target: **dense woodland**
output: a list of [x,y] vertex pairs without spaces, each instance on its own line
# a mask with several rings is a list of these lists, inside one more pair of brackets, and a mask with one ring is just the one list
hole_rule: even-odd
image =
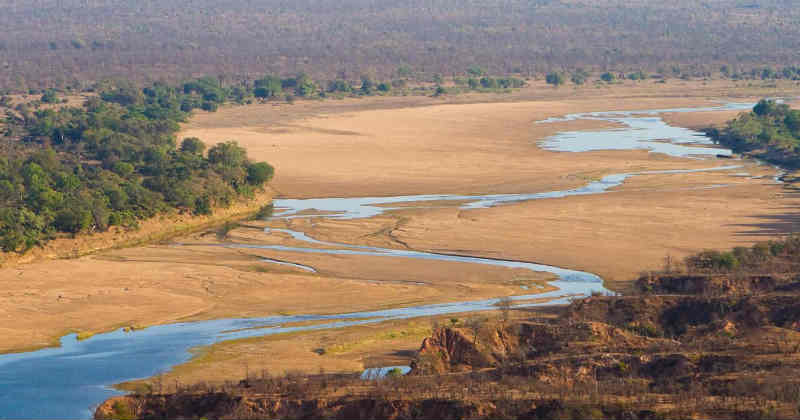
[[737,152],[742,153],[784,166],[794,168],[800,167],[800,110],[792,110],[788,105],[779,103],[772,100],[762,100],[748,113],[744,113],[728,123],[723,129],[709,129],[710,136],[717,142],[731,148]]
[[161,80],[173,82],[203,75],[223,75],[223,84],[233,80],[251,80],[264,73],[287,75],[303,71],[320,80],[357,80],[364,74],[376,79],[407,77],[429,81],[437,74],[448,77],[476,66],[492,74],[539,76],[555,71],[572,73],[582,68],[593,73],[632,73],[640,71],[672,77],[762,77],[784,77],[783,66],[800,64],[800,8],[795,0],[678,0],[669,2],[616,0],[419,0],[399,2],[387,0],[185,0],[181,1],[65,0],[0,0],[0,87],[20,91],[42,87],[81,88],[85,82],[117,77],[143,82]]
[[[66,106],[60,93],[48,88],[33,100],[17,103],[9,96],[0,96],[0,109],[6,113],[0,145],[0,250],[23,252],[62,233],[105,231],[111,226],[134,227],[139,221],[167,211],[187,211],[196,214],[210,214],[215,207],[227,207],[239,196],[250,196],[272,178],[274,170],[268,163],[251,163],[245,150],[232,141],[207,148],[199,138],[187,138],[178,143],[175,137],[181,123],[196,109],[213,112],[224,103],[243,104],[258,101],[293,101],[297,98],[307,99],[415,93],[438,95],[448,92],[439,85],[408,88],[403,80],[377,81],[365,76],[356,82],[338,79],[327,82],[316,81],[304,73],[291,77],[263,76],[250,81],[227,84],[214,77],[204,77],[173,86],[159,81],[141,89],[131,82],[101,82],[91,86],[89,98],[82,106]],[[491,77],[476,69],[471,76],[463,78],[450,91],[502,91],[524,86],[524,80],[512,77]]]
[[[232,93],[222,88],[216,80],[207,78],[188,83],[179,88],[157,83],[142,90],[127,83],[109,87],[87,100],[85,105],[42,108],[22,104],[7,112],[0,169],[0,247],[4,251],[23,252],[61,233],[74,233],[106,230],[111,226],[135,226],[138,221],[175,209],[208,215],[216,207],[226,207],[239,196],[249,196],[272,178],[273,168],[267,163],[250,161],[245,150],[232,141],[215,145],[208,149],[198,138],[188,138],[177,144],[178,123],[185,120],[194,108],[214,109]],[[58,98],[48,91],[39,102],[58,102]]]

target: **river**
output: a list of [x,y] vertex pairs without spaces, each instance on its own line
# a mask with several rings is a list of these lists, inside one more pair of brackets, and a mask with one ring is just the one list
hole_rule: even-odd
[[[353,313],[322,315],[277,316],[246,319],[229,319],[161,325],[135,331],[119,330],[80,340],[73,334],[62,337],[60,346],[22,353],[0,355],[0,418],[90,418],[93,406],[121,392],[111,388],[117,383],[156,375],[191,359],[191,349],[227,340],[287,332],[326,329],[398,319],[494,309],[498,298]],[[701,133],[667,125],[657,114],[663,112],[694,112],[699,110],[748,109],[753,104],[725,104],[718,107],[577,114],[538,122],[543,123],[583,118],[614,122],[622,127],[608,130],[563,132],[541,142],[540,146],[551,150],[579,152],[587,150],[644,148],[669,155],[696,158],[731,154],[728,150],[707,147],[712,142]],[[526,194],[466,195],[417,195],[394,197],[289,199],[275,200],[275,218],[311,217],[345,219],[368,218],[396,209],[391,204],[405,203],[401,208],[427,208],[433,202],[446,200],[462,202],[462,209],[483,208],[515,202],[607,193],[630,177],[649,174],[728,170],[740,165],[722,165],[706,169],[627,173],[610,175],[576,189]],[[610,292],[603,287],[602,279],[594,274],[531,262],[449,255],[410,250],[400,250],[320,241],[303,233],[284,229],[268,229],[267,233],[286,234],[307,243],[309,247],[293,247],[274,245],[228,244],[223,246],[257,248],[296,252],[379,256],[389,258],[406,258],[466,263],[518,268],[554,274],[558,279],[550,283],[559,289],[548,293],[514,296],[513,300],[550,299],[547,303],[523,303],[527,306],[565,304],[572,298]],[[264,259],[264,264],[287,264],[309,271],[314,269],[287,261]],[[321,321],[315,325],[287,327],[281,325],[303,321]],[[326,249],[316,248],[312,245],[324,245]]]

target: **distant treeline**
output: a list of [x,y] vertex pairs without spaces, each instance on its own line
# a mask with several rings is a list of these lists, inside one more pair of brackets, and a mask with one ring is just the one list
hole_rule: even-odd
[[[5,153],[0,158],[0,248],[5,251],[23,252],[52,238],[59,233],[105,231],[111,226],[136,226],[138,221],[175,209],[208,215],[214,208],[227,206],[240,196],[250,196],[273,177],[273,168],[267,163],[250,161],[245,150],[232,141],[215,145],[208,149],[198,138],[186,138],[178,145],[176,138],[180,123],[196,108],[214,109],[233,93],[223,88],[214,79],[201,79],[179,88],[158,83],[141,90],[126,83],[106,87],[96,96],[89,98],[83,106],[73,107],[64,106],[35,109],[23,104],[7,111],[3,144]],[[48,91],[42,99],[47,102]]]
[[[227,101],[243,104],[253,100],[282,100],[291,101],[296,98],[338,98],[352,96],[393,95],[438,95],[448,93],[507,91],[525,86],[526,82],[522,78],[510,76],[491,76],[478,67],[471,67],[464,75],[445,78],[436,74],[429,83],[417,83],[405,76],[384,80],[375,80],[365,75],[355,80],[338,78],[330,80],[315,80],[305,73],[288,76],[267,75],[251,79],[233,80],[226,80],[215,77],[204,77],[184,82],[180,85],[185,95],[182,99],[182,110],[198,108],[213,112],[217,105]],[[51,88],[43,89],[31,88],[22,93],[32,95],[41,95],[40,103],[58,103],[62,101],[57,94],[76,93],[70,89]],[[110,86],[125,85],[130,89],[135,89],[135,85],[129,82],[121,83],[109,79],[86,86],[82,92],[106,91]],[[11,99],[0,96],[0,106],[11,103]],[[155,85],[164,85],[162,81]],[[5,93],[13,93],[9,89]]]
[[163,1],[85,0],[0,0],[0,87],[20,91],[50,87],[81,89],[81,85],[116,76],[143,83],[161,80],[173,83],[202,74],[222,75],[233,80],[250,80],[265,72],[290,75],[304,70],[316,79],[356,80],[365,74],[378,81],[406,77],[416,81],[432,81],[436,73],[448,78],[475,64],[494,74],[540,77],[552,71],[570,73],[582,67],[591,73],[643,71],[668,77],[699,77],[735,75],[759,78],[765,66],[780,74],[784,65],[797,65],[800,36],[800,9],[791,0],[728,1],[712,0],[636,1],[617,0],[571,1],[549,0],[448,0],[399,2],[388,0],[349,0],[327,1],[293,0]]
[[771,100],[763,99],[750,112],[741,114],[721,129],[710,129],[709,134],[714,141],[732,149],[736,152],[759,158],[772,163],[792,168],[800,168],[800,110],[793,110],[787,105]]

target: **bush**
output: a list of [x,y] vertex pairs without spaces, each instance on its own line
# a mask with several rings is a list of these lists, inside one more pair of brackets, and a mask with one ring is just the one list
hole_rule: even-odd
[[76,208],[67,208],[58,212],[54,221],[54,225],[59,231],[73,233],[78,233],[87,229],[92,223],[92,214],[84,209]]
[[731,252],[722,252],[714,250],[708,250],[695,255],[691,256],[686,259],[686,266],[696,271],[711,272],[728,272],[733,270],[739,266],[739,262],[735,255]]
[[201,105],[201,109],[205,111],[211,112],[215,112],[218,108],[218,104],[216,102],[208,101],[203,101]]
[[121,177],[125,178],[129,176],[133,173],[135,169],[133,165],[126,162],[118,161],[113,164],[112,171]]
[[616,76],[612,73],[608,72],[604,72],[600,77],[602,81],[610,83],[610,82],[614,82],[616,80]]
[[41,102],[51,104],[55,103],[59,103],[60,101],[54,89],[47,89],[41,98]]
[[546,75],[546,82],[557,87],[563,84],[564,84],[564,78],[562,74],[560,73],[553,72]]

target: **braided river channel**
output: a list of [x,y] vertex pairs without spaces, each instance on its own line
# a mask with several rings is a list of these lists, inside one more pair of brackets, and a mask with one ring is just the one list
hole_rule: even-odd
[[[229,340],[289,332],[339,328],[347,326],[445,314],[489,310],[495,308],[499,298],[408,307],[376,311],[322,315],[275,316],[245,319],[224,319],[153,326],[142,330],[130,331],[119,330],[80,340],[73,333],[60,338],[60,346],[28,352],[0,355],[0,418],[91,418],[93,407],[110,397],[123,394],[112,385],[133,379],[150,377],[191,360],[191,349]],[[614,149],[644,149],[676,156],[699,159],[730,155],[730,150],[708,147],[712,141],[700,132],[668,125],[658,115],[663,112],[687,112],[748,109],[753,105],[736,103],[715,107],[576,114],[542,121],[538,123],[587,119],[615,122],[623,127],[603,130],[563,132],[542,141],[539,146],[548,150],[572,152]],[[726,170],[737,168],[736,161],[727,160],[727,164],[704,169],[612,174],[576,189],[525,194],[471,195],[426,195],[387,197],[293,199],[274,200],[275,219],[305,217],[347,219],[368,218],[397,209],[391,205],[403,203],[402,209],[430,207],[432,202],[459,201],[463,209],[483,208],[531,200],[542,200],[579,195],[614,193],[611,189],[638,175]],[[301,232],[267,228],[266,233],[276,231],[307,243],[308,247],[291,247],[276,245],[226,244],[220,246],[270,249],[290,252],[358,255],[427,260],[431,265],[441,261],[508,267],[550,273],[558,278],[550,283],[558,289],[546,293],[512,296],[522,306],[566,304],[570,299],[597,293],[612,293],[603,287],[603,280],[595,274],[529,262],[431,253],[411,250],[400,250],[320,241]],[[313,268],[290,262],[264,259],[263,264],[288,264],[310,272]],[[285,327],[281,325],[304,321],[318,321],[312,325]]]

